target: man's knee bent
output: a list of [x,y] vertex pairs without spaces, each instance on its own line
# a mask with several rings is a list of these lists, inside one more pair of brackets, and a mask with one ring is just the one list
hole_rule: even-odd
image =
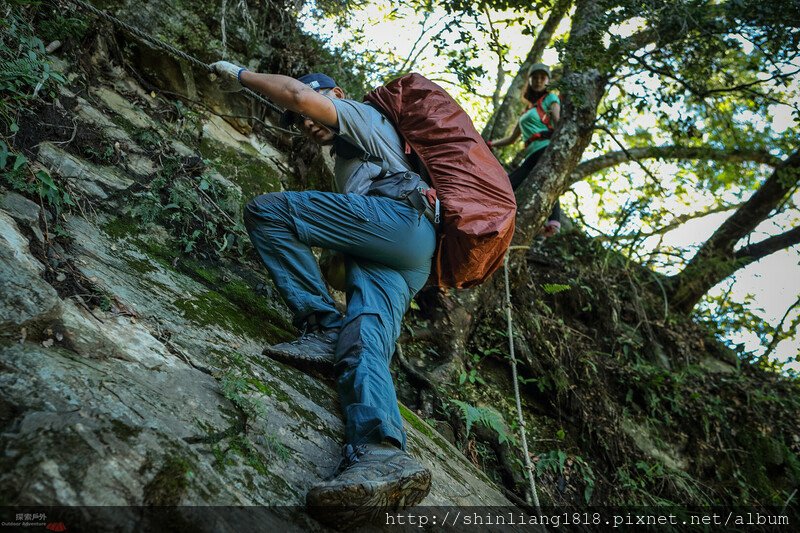
[[276,192],[258,196],[250,200],[245,206],[243,216],[245,225],[248,231],[252,231],[256,227],[267,222],[277,222],[285,220],[285,215],[288,211],[288,202],[285,193],[281,192]]

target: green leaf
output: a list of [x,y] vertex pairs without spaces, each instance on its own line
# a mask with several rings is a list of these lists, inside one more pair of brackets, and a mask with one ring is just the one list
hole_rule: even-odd
[[467,374],[464,370],[459,376],[459,385],[463,385],[466,382],[467,378]]
[[562,451],[563,450],[558,450],[558,459],[560,471],[563,472],[564,467],[567,456],[566,452]]
[[26,157],[22,154],[16,154],[15,157],[15,162],[13,167],[13,171],[17,170],[24,165],[28,161]]
[[233,237],[229,234],[227,234],[222,238],[222,243],[218,246],[217,253],[221,253],[225,251],[228,247],[232,239],[229,240],[229,237]]
[[36,174],[37,179],[45,185],[48,189],[55,190],[59,190],[52,178],[47,172],[43,171],[37,171]]
[[13,121],[12,121],[10,126],[9,129],[11,133],[15,133],[19,131],[19,126],[17,122]]
[[479,415],[475,407],[468,403],[457,400],[452,400],[452,404],[453,403],[460,408],[464,416],[466,428],[466,434],[468,438],[473,423],[479,419]]
[[593,493],[594,489],[594,485],[592,484],[587,484],[585,488],[584,493],[585,502],[588,504]]
[[482,385],[486,386],[488,384],[481,377],[474,368],[470,374],[470,381],[473,383],[477,382],[481,384]]
[[0,140],[0,169],[5,168],[9,152],[8,145],[4,142]]

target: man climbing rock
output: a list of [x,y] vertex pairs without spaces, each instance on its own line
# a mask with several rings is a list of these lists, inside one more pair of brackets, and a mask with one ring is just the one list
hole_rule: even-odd
[[[405,451],[406,437],[389,368],[404,313],[429,276],[437,231],[414,202],[393,198],[409,198],[408,190],[427,187],[412,170],[403,143],[393,125],[373,107],[346,98],[343,90],[327,75],[315,73],[296,79],[279,75],[254,73],[224,60],[211,65],[224,82],[257,91],[288,110],[284,118],[299,125],[302,131],[317,144],[334,147],[336,193],[311,191],[271,193],[254,198],[245,206],[244,219],[252,242],[303,333],[297,340],[266,347],[265,355],[305,369],[334,373],[345,421],[345,442],[342,461],[334,479],[314,485],[307,494],[307,506],[317,517],[357,519],[419,503],[428,493],[432,474]],[[337,311],[311,250],[312,245],[345,255],[347,307],[344,317]]]

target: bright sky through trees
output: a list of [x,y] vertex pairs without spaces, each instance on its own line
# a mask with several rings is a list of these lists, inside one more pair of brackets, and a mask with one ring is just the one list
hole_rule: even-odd
[[[486,34],[476,30],[473,35],[476,40],[471,46],[479,48],[478,61],[486,73],[476,81],[469,91],[448,68],[448,59],[436,54],[429,37],[441,30],[447,21],[445,10],[437,9],[426,18],[392,2],[371,2],[350,14],[347,26],[354,31],[346,34],[332,20],[315,17],[309,9],[304,12],[306,30],[359,54],[367,54],[399,69],[404,64],[444,85],[471,115],[480,129],[492,112],[491,97],[497,81],[497,55],[491,51]],[[614,215],[630,204],[632,193],[656,177],[667,194],[654,199],[651,207],[662,207],[675,216],[695,213],[713,205],[720,197],[734,205],[746,199],[753,191],[735,189],[714,193],[699,188],[673,195],[682,186],[673,177],[686,170],[679,165],[658,160],[648,160],[641,163],[622,164],[606,172],[602,182],[605,188],[602,197],[585,181],[576,183],[561,200],[567,214],[573,218],[580,214],[591,235],[614,234],[617,223]],[[749,309],[775,327],[800,294],[800,248],[795,246],[769,256],[744,268],[718,285],[709,294],[710,298],[726,293],[737,302],[752,302]],[[637,255],[644,258],[660,242],[661,250],[681,250],[685,259],[672,266],[660,254],[652,258],[651,267],[666,274],[673,274],[733,211],[726,211],[691,220],[664,235],[662,240],[654,236],[638,244]],[[532,44],[533,37],[522,32],[525,25],[536,27],[542,23],[531,12],[515,24],[500,24],[506,20],[519,18],[521,14],[512,12],[492,12],[490,16],[508,50],[503,66],[506,72],[504,92]],[[621,124],[614,124],[632,135],[641,130],[652,132],[653,145],[671,144],[667,132],[656,128],[658,109],[626,109],[620,116]],[[768,124],[762,115],[741,111],[734,119],[779,133],[798,126],[790,106],[775,104],[768,107]],[[606,98],[615,99],[622,90],[632,94],[657,90],[661,81],[651,76],[635,74],[610,89]],[[788,210],[760,225],[753,235],[759,238],[775,235],[800,223],[800,214],[795,210]],[[779,344],[772,356],[782,361],[800,357],[800,339],[796,336]],[[754,333],[740,332],[729,339],[735,344],[744,344],[746,350],[758,354],[767,349]],[[609,29],[614,35],[627,36],[644,26],[644,20],[634,18]],[[606,140],[602,146],[590,146],[583,156],[588,159],[622,147]],[[544,63],[558,65],[558,51],[549,47],[543,54]],[[443,35],[443,41],[458,48],[457,32]],[[686,110],[678,106],[663,110],[676,118]],[[787,326],[800,312],[799,305],[785,319]],[[564,19],[555,36],[568,30],[570,22]],[[743,51],[749,54],[753,46],[742,38]],[[800,372],[800,362],[794,361],[787,367]],[[790,82],[797,95],[798,76]],[[800,193],[794,193],[794,205],[800,204]]]

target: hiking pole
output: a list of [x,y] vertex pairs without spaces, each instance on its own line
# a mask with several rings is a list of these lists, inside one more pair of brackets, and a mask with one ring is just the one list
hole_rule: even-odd
[[508,264],[509,260],[509,252],[514,249],[527,249],[529,246],[511,246],[505,256],[504,261],[505,302],[508,330],[509,348],[516,405],[527,475],[530,487],[533,503],[538,516],[541,517],[541,510],[535,483],[535,479],[533,473],[533,466],[530,459],[525,428],[525,422],[522,411],[515,354],[513,335],[513,326]]

